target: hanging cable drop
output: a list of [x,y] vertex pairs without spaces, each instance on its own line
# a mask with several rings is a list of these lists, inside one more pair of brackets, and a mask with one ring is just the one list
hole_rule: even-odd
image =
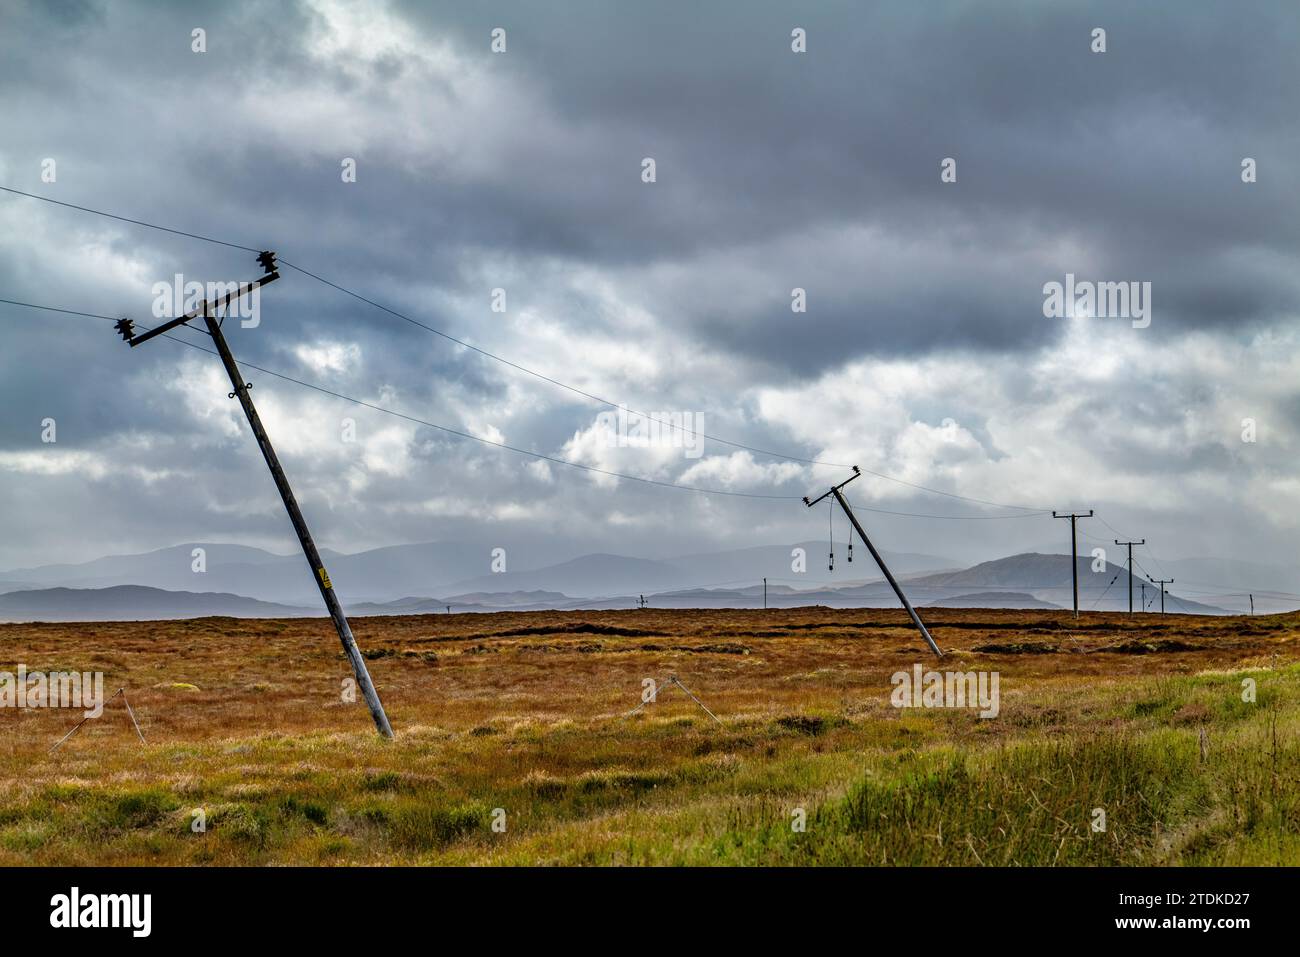
[[847,534],[847,561],[852,564],[853,558],[853,528],[851,522]]
[[829,549],[829,559],[828,570],[833,572],[834,566],[833,537],[833,509],[828,506],[828,527]]

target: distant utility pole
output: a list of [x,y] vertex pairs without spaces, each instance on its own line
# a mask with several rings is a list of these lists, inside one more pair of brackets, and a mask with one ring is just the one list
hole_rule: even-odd
[[1133,570],[1132,547],[1135,545],[1141,545],[1145,544],[1145,539],[1137,542],[1122,542],[1116,539],[1114,544],[1127,546],[1128,552],[1127,562],[1128,570],[1128,594],[1129,614],[1133,614],[1133,597],[1132,593],[1133,575]]
[[1162,580],[1153,579],[1148,576],[1152,583],[1160,586],[1161,610],[1161,614],[1165,614],[1165,601],[1164,603],[1165,590],[1164,586],[1174,582],[1174,579]]
[[1054,510],[1052,514],[1054,518],[1068,518],[1071,524],[1072,562],[1073,603],[1074,617],[1078,619],[1079,613],[1078,582],[1077,555],[1077,519],[1093,517],[1093,509],[1086,514],[1078,513],[1059,514]]
[[377,728],[383,737],[392,738],[393,732],[342,608],[294,495],[250,396],[251,386],[245,382],[223,334],[218,313],[240,298],[279,278],[273,252],[261,252],[257,258],[265,271],[263,276],[251,283],[240,283],[237,290],[211,302],[206,301],[196,309],[139,335],[134,334],[132,321],[124,318],[116,324],[119,332],[132,348],[196,318],[202,317],[228,374],[233,388],[229,398],[238,398],[286,508],[316,582]]
[[914,624],[937,656],[942,657],[942,652],[915,610],[906,597],[878,551],[871,542],[842,493],[841,489],[861,475],[860,469],[854,465],[854,475],[814,500],[804,497],[803,501],[810,508],[829,496],[833,496],[847,516],[852,526],[857,532],[911,618]]
[[1249,594],[1248,596],[1250,604],[1250,615],[1252,616],[1254,615],[1253,594]]
[[765,576],[763,579],[764,592],[763,590],[764,600],[764,609],[767,609],[767,579]]
[[1145,582],[1140,582],[1141,590],[1141,609],[1145,612],[1146,608],[1145,591]]

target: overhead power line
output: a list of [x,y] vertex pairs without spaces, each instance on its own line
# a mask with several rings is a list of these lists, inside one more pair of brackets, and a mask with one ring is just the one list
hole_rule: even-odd
[[126,217],[79,205],[65,202],[7,187],[0,186],[1,191],[34,199],[72,209],[131,224],[224,246],[257,253],[258,249],[198,234]]
[[[650,485],[700,493],[745,498],[784,501],[800,500],[801,496],[747,492],[690,485],[614,471],[569,460],[500,442],[437,423],[340,392],[251,362],[242,361],[243,366],[328,396],[461,438],[583,471]],[[1044,513],[1020,513],[1012,515],[946,515],[909,512],[857,505],[861,510],[901,517],[947,520],[991,520],[1032,518]],[[116,322],[114,317],[3,298],[0,303],[58,313]],[[163,337],[191,348],[211,354],[218,354],[205,346],[164,332]],[[147,327],[138,326],[144,332],[152,331]]]
[[0,303],[53,312],[112,321],[117,321],[115,317],[107,316],[48,306],[29,303],[7,299],[0,299]]
[[[797,456],[740,443],[655,417],[647,413],[632,409],[558,380],[466,342],[296,265],[282,259],[281,264],[297,271],[355,299],[486,357],[573,393],[616,409],[623,409],[648,421],[735,448],[805,464],[837,468],[850,468],[854,466]],[[993,507],[1040,513],[1049,509],[999,503],[931,488],[870,469],[859,469],[864,473],[928,493]]]
[[[462,438],[581,470],[642,483],[701,493],[774,500],[798,500],[800,496],[752,493],[687,485],[623,473],[571,461],[492,440],[382,406],[243,360],[242,366],[332,397]],[[98,319],[113,319],[110,317],[1,298],[1,303]],[[216,351],[194,342],[163,332],[162,337],[209,354],[218,355]],[[152,331],[149,327],[137,326],[144,332]]]
[[[794,455],[741,443],[697,430],[641,412],[541,373],[483,349],[384,305],[329,279],[281,258],[280,265],[293,269],[346,295],[492,360],[588,399],[615,409],[622,409],[659,425],[695,435],[734,448],[805,464],[836,468],[850,468],[850,465]],[[246,251],[257,252],[255,248],[191,232],[168,227],[7,187],[0,186],[1,191],[126,223]],[[923,492],[992,507],[1042,514],[1050,508],[1000,503],[950,492],[901,479],[883,472],[862,468],[864,473]]]
[[849,469],[847,465],[792,455],[739,443],[686,427],[622,405],[549,376],[493,353],[382,304],[350,289],[287,261],[282,261],[281,265],[291,268],[323,284],[370,306],[471,351],[575,394],[615,409],[623,409],[648,421],[740,449],[807,464]]

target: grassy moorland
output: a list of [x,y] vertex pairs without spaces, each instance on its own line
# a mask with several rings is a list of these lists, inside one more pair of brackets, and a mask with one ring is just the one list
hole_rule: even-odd
[[[103,670],[107,694],[124,685],[148,742],[139,743],[119,698],[52,755],[48,750],[81,716],[68,710],[0,710],[0,864],[1061,864],[1300,864],[1300,614],[1252,618],[1093,614],[960,610],[924,612],[949,655],[939,668],[1000,673],[1001,713],[987,720],[968,710],[892,708],[890,675],[931,660],[899,611],[802,609],[462,615],[356,620],[354,625],[399,737],[378,740],[363,705],[341,700],[347,667],[327,620],[0,625],[0,670]],[[632,718],[645,679],[675,674],[721,720],[719,724],[674,686]],[[1243,680],[1256,684],[1255,701],[1243,701]],[[1105,831],[1092,828],[1098,807],[1105,812]],[[205,831],[193,831],[194,811],[203,812]]]

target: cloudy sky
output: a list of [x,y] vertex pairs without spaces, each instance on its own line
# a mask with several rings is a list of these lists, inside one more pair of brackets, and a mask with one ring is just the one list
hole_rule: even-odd
[[[902,481],[866,476],[851,487],[856,505],[943,518],[862,513],[884,548],[974,559],[1068,543],[1065,523],[921,490],[1036,508],[1096,508],[1091,537],[1145,536],[1159,557],[1219,556],[1296,563],[1300,446],[1300,202],[1300,7],[1289,3],[626,3],[525,0],[519,3],[7,2],[0,11],[0,185],[262,249],[448,334],[570,386],[641,411],[700,415],[704,432],[789,459],[704,440],[698,458],[679,447],[619,448],[599,417],[608,407],[452,343],[290,269],[263,294],[258,327],[225,326],[240,358],[387,409],[562,460],[669,482],[785,499],[711,495],[612,479],[467,440],[248,370],[258,404],[321,545],[344,551],[441,538],[549,550],[558,561],[591,549],[652,557],[823,537],[828,519],[797,501],[848,472],[799,460],[858,465]],[[103,321],[0,305],[0,568],[207,540],[293,550],[292,531],[215,358],[163,339],[129,350]],[[0,298],[151,322],[155,282],[251,279],[260,271],[250,253],[0,193]],[[1110,317],[1045,318],[1043,286],[1073,273],[1081,280],[1150,282],[1151,325]],[[792,311],[792,289],[806,289],[807,312]],[[940,179],[944,158],[956,160],[956,183]],[[791,50],[793,29],[806,30],[806,53]],[[1243,159],[1254,159],[1257,182],[1242,182]],[[194,29],[206,31],[206,53],[192,51]]]

